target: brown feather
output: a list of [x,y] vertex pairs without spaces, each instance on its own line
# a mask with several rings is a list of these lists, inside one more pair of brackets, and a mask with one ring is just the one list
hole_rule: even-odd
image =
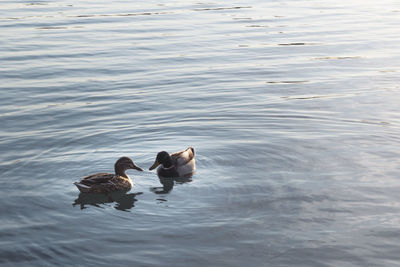
[[[190,147],[186,149],[181,151],[176,152],[171,155],[173,161],[175,165],[178,158],[183,158],[188,162],[192,160],[193,160],[194,156],[194,148]],[[188,152],[189,156],[188,158],[184,157],[181,157],[182,154],[186,152]]]

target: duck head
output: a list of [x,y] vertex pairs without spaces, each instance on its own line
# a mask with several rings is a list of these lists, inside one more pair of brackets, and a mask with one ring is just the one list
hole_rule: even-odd
[[120,157],[122,158],[118,159],[114,166],[116,174],[124,177],[128,177],[127,176],[125,173],[126,170],[130,169],[134,169],[139,171],[143,171],[144,170],[137,166],[136,166],[132,160],[128,157]]
[[173,164],[172,158],[171,157],[168,152],[164,151],[162,151],[158,153],[156,159],[154,163],[149,169],[149,170],[153,170],[154,169],[161,164],[164,168],[168,168],[172,166]]

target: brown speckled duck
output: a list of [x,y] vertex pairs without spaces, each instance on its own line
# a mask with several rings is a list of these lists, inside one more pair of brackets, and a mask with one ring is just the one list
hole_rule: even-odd
[[126,157],[122,157],[118,159],[114,166],[115,174],[109,173],[98,173],[90,175],[83,177],[81,181],[74,183],[81,192],[88,193],[107,193],[115,191],[129,191],[133,185],[131,180],[127,174],[126,175],[126,170],[131,169],[135,169],[139,171],[143,171],[140,167],[136,166],[130,158]]
[[164,177],[179,177],[188,176],[192,175],[195,171],[195,160],[194,156],[195,156],[194,148],[190,147],[184,150],[174,153],[171,156],[168,152],[164,151],[159,152],[153,165],[148,170],[152,170],[159,166],[157,170],[157,175]]

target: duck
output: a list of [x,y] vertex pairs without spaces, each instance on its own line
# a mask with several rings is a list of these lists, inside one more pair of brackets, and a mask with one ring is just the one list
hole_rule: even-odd
[[154,163],[148,170],[152,170],[158,167],[157,172],[158,176],[165,177],[187,177],[193,175],[196,169],[195,164],[195,151],[193,147],[189,147],[186,149],[172,154],[170,155],[167,151],[162,151],[158,153]]
[[140,167],[136,166],[132,160],[128,157],[120,157],[116,162],[114,166],[115,174],[111,173],[98,173],[86,176],[82,178],[80,182],[75,182],[74,185],[78,188],[80,192],[85,193],[108,193],[116,191],[128,191],[132,188],[133,184],[131,178],[126,174],[126,170],[130,169],[134,169],[140,171],[144,171]]

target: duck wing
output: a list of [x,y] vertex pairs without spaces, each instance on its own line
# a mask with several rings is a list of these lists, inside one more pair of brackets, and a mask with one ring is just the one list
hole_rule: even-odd
[[178,152],[173,153],[171,156],[176,166],[181,166],[186,164],[194,159],[195,153],[194,148],[190,147],[186,149]]
[[172,159],[173,159],[176,171],[179,177],[180,176],[185,176],[189,175],[190,176],[194,173],[196,168],[195,165],[195,153],[193,148],[191,147],[190,147],[185,150],[177,152],[171,155]]
[[115,174],[107,173],[97,173],[92,175],[91,175],[81,178],[83,179],[79,182],[82,184],[90,186],[91,185],[95,185],[100,184],[109,183],[111,179],[115,176]]

